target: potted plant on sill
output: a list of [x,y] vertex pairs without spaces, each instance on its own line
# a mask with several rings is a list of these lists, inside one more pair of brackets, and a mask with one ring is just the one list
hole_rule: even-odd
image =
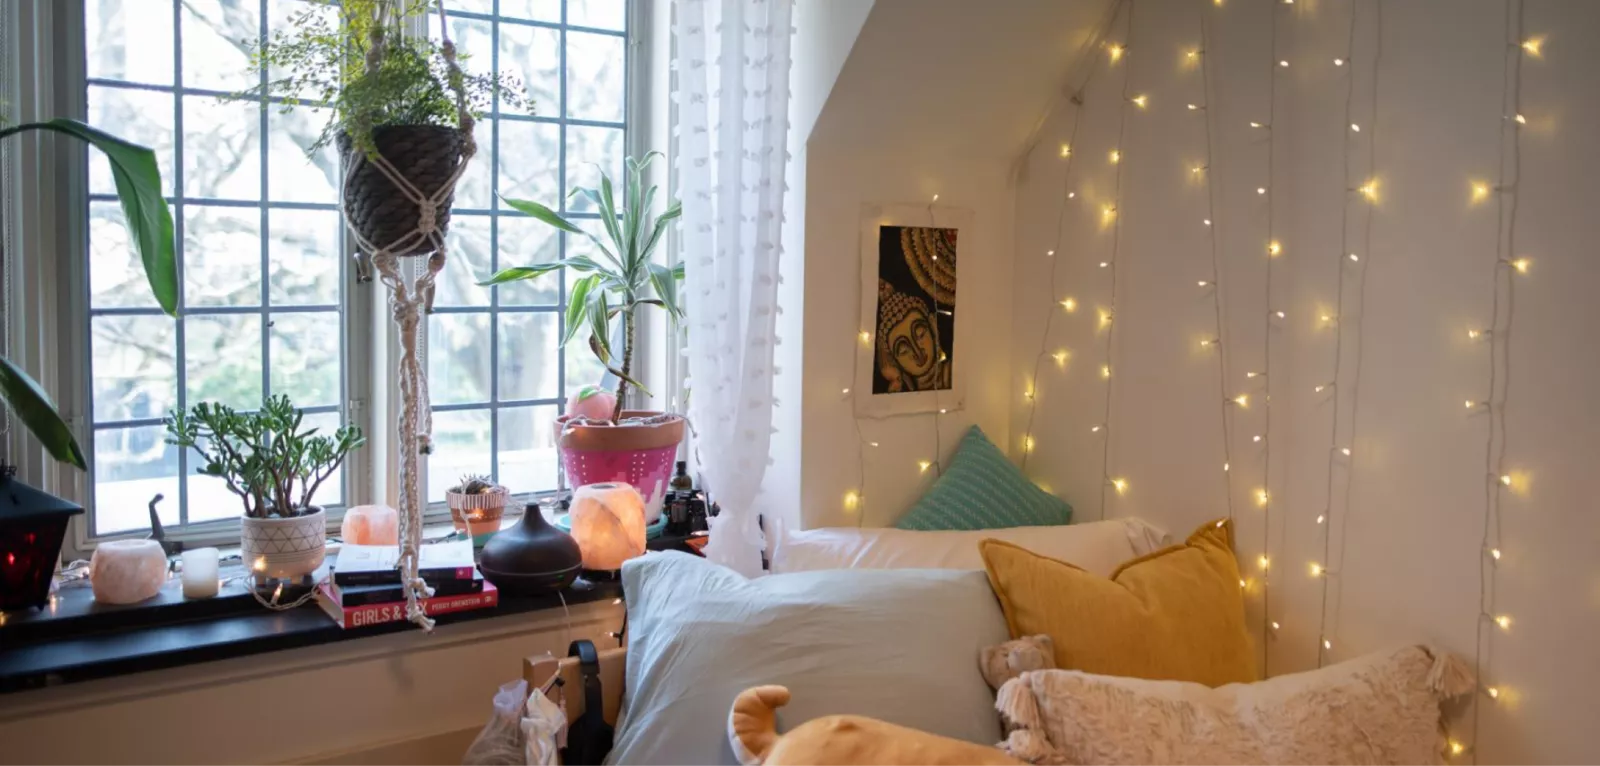
[[231,492],[241,498],[244,508],[241,530],[241,557],[258,577],[295,578],[314,572],[325,560],[326,514],[311,502],[322,483],[336,471],[350,452],[366,444],[360,427],[343,426],[330,435],[319,435],[316,428],[300,430],[304,414],[284,395],[268,397],[256,412],[241,412],[221,404],[205,402],[194,405],[188,413],[172,410],[165,419],[168,444],[193,448],[203,461],[197,473],[223,479]]
[[[638,312],[649,305],[663,309],[674,323],[683,315],[677,296],[677,281],[683,278],[683,264],[667,267],[651,260],[670,223],[681,215],[681,203],[672,200],[658,217],[651,211],[658,187],[644,188],[643,173],[659,153],[653,151],[640,160],[628,157],[619,209],[611,178],[602,171],[600,188],[576,187],[570,195],[586,197],[596,208],[605,230],[604,238],[590,233],[542,204],[528,200],[504,199],[510,206],[564,232],[588,237],[599,252],[600,260],[580,255],[552,262],[504,269],[479,284],[488,286],[535,279],[567,267],[580,274],[569,293],[563,346],[586,330],[590,350],[619,382],[609,419],[595,419],[565,414],[556,419],[555,426],[564,468],[573,486],[615,481],[631,484],[646,497],[647,521],[653,522],[660,514],[676,454],[685,430],[685,418],[673,413],[623,410],[629,385],[652,395],[632,376]],[[611,345],[613,321],[621,321],[622,350],[618,358]]]
[[[285,111],[303,106],[329,108],[331,115],[309,153],[314,154],[332,143],[338,147],[344,169],[343,200],[347,226],[359,237],[367,256],[380,249],[399,256],[426,255],[440,249],[449,220],[455,184],[463,164],[473,155],[471,123],[498,99],[502,107],[531,111],[532,106],[519,79],[506,74],[474,75],[462,72],[448,35],[442,42],[407,34],[405,28],[415,18],[426,18],[435,0],[342,0],[334,14],[315,4],[291,17],[287,26],[264,41],[250,41],[250,74],[268,73],[264,84],[231,97],[254,102],[266,97],[278,97]],[[422,197],[419,202],[397,181],[402,181]]]
[[471,536],[475,545],[481,546],[488,537],[499,531],[505,507],[509,498],[509,491],[503,486],[482,475],[466,475],[461,478],[456,485],[447,490],[446,497],[454,528]]

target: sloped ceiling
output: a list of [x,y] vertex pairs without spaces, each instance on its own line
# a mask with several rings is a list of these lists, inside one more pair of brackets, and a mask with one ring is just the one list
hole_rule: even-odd
[[1036,128],[1059,99],[1064,85],[1072,80],[1072,68],[1080,64],[1085,43],[1091,39],[1115,0],[876,0],[831,92],[808,142],[811,148],[870,150],[886,148],[929,156],[957,156],[972,160],[1012,161],[1024,150]]

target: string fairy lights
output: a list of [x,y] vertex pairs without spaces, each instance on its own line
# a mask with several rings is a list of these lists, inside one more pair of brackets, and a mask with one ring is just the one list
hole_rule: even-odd
[[[1066,348],[1051,349],[1052,330],[1058,312],[1053,306],[1060,305],[1060,313],[1076,313],[1078,301],[1073,296],[1054,297],[1062,294],[1058,284],[1062,263],[1066,258],[1052,260],[1050,271],[1050,294],[1055,303],[1047,309],[1040,342],[1031,373],[1024,387],[1024,396],[1029,411],[1021,442],[1021,466],[1024,471],[1037,443],[1033,431],[1040,398],[1038,384],[1044,358],[1051,357],[1059,370],[1065,371],[1071,354]],[[1073,115],[1066,142],[1061,145],[1060,157],[1064,162],[1061,200],[1059,204],[1053,246],[1046,251],[1052,257],[1064,247],[1064,228],[1069,202],[1077,197],[1072,185],[1076,154],[1069,149],[1077,143],[1082,116],[1086,108],[1085,92],[1100,72],[1102,60],[1094,56],[1083,85],[1069,97],[1069,101],[1073,106]],[[1112,42],[1105,45],[1109,56],[1103,62],[1107,65],[1116,65],[1128,51],[1123,43]],[[1101,226],[1110,225],[1116,219],[1116,206],[1112,204],[1101,207]],[[1120,162],[1121,152],[1115,149],[1107,156],[1113,164]],[[1102,326],[1109,321],[1109,316],[1103,309],[1098,315]],[[1102,365],[1102,377],[1109,378],[1109,365]],[[1104,423],[1090,429],[1096,434],[1104,431]],[[1125,491],[1127,483],[1124,479],[1118,490]],[[1124,105],[1129,102],[1124,85]],[[1115,27],[1115,17],[1107,28]],[[1102,269],[1110,264],[1101,262]],[[1146,98],[1140,107],[1149,102]]]
[[[1203,346],[1216,349],[1218,388],[1216,396],[1219,403],[1219,421],[1224,462],[1221,479],[1228,519],[1234,518],[1234,507],[1229,468],[1232,462],[1229,403],[1247,406],[1248,394],[1241,394],[1231,400],[1227,399],[1228,363],[1227,346],[1224,342],[1223,296],[1219,282],[1221,275],[1221,255],[1216,226],[1212,225],[1217,218],[1214,187],[1204,170],[1210,168],[1216,154],[1210,113],[1207,107],[1215,100],[1211,67],[1207,66],[1206,52],[1210,45],[1209,13],[1203,6],[1197,10],[1200,23],[1200,47],[1189,52],[1188,58],[1197,60],[1204,101],[1201,105],[1189,104],[1189,110],[1200,112],[1204,134],[1205,161],[1197,170],[1205,185],[1207,217],[1202,220],[1210,250],[1209,279],[1196,280],[1198,288],[1208,291],[1213,311],[1213,336],[1202,341]],[[1241,588],[1248,588],[1248,582],[1241,579]]]
[[[1526,58],[1543,59],[1545,37],[1523,37],[1525,8],[1523,0],[1505,0],[1505,72],[1501,102],[1502,114],[1498,158],[1498,182],[1491,191],[1496,199],[1496,244],[1491,269],[1491,306],[1488,327],[1478,333],[1487,352],[1487,382],[1483,400],[1468,400],[1468,414],[1481,410],[1487,414],[1483,471],[1484,500],[1479,551],[1479,610],[1474,639],[1474,674],[1490,702],[1500,701],[1504,687],[1483,680],[1496,632],[1510,631],[1514,618],[1497,608],[1497,571],[1502,558],[1502,502],[1507,492],[1516,491],[1515,477],[1506,470],[1507,432],[1506,405],[1510,395],[1511,367],[1510,344],[1515,313],[1515,288],[1518,279],[1529,273],[1532,261],[1518,252],[1517,226],[1522,183],[1521,128],[1527,124],[1521,109],[1522,71]],[[1470,750],[1476,763],[1483,705],[1473,704],[1470,741],[1463,743],[1451,738],[1451,751],[1455,756]],[[1474,202],[1479,201],[1481,182],[1475,182],[1471,189]]]
[[[1381,182],[1375,172],[1377,131],[1373,128],[1363,136],[1358,129],[1345,134],[1340,184],[1349,185],[1353,176],[1366,179],[1360,186],[1346,190],[1341,208],[1340,243],[1333,256],[1336,285],[1334,309],[1322,318],[1325,325],[1336,315],[1348,315],[1346,285],[1352,278],[1355,282],[1356,322],[1333,322],[1334,342],[1331,382],[1316,386],[1314,393],[1331,390],[1330,443],[1326,452],[1324,501],[1314,521],[1321,548],[1320,561],[1309,562],[1311,577],[1320,578],[1317,647],[1317,667],[1324,666],[1333,647],[1329,605],[1330,580],[1337,570],[1330,571],[1325,562],[1333,562],[1332,545],[1335,523],[1348,517],[1355,464],[1351,447],[1356,437],[1362,368],[1365,288],[1371,261],[1363,265],[1359,255],[1350,249],[1351,212],[1360,210],[1363,252],[1371,255],[1373,223]],[[1366,115],[1370,125],[1376,126],[1379,101],[1379,78],[1383,54],[1383,12],[1381,3],[1373,3],[1375,26]],[[1341,122],[1353,126],[1356,70],[1353,62],[1345,72],[1345,102]],[[1359,4],[1351,3],[1345,44],[1346,56],[1354,56],[1359,16]],[[1343,391],[1338,385],[1346,365],[1347,339],[1353,342],[1350,383]],[[1364,144],[1366,165],[1358,177],[1354,174],[1354,154]],[[1335,477],[1342,472],[1342,508],[1335,508]],[[1347,394],[1350,402],[1345,440],[1340,438],[1345,412],[1344,401]],[[1343,561],[1343,548],[1341,544],[1339,560]]]
[[[1125,165],[1120,148],[1126,143],[1129,108],[1142,110],[1146,108],[1143,98],[1130,95],[1131,68],[1124,68],[1122,82],[1122,106],[1119,111],[1116,147],[1113,151],[1113,163],[1117,165],[1113,183],[1110,227],[1112,239],[1110,261],[1101,263],[1102,269],[1109,264],[1109,309],[1102,313],[1102,325],[1105,330],[1101,377],[1105,381],[1104,390],[1103,422],[1109,425],[1101,439],[1102,465],[1102,480],[1099,495],[1099,519],[1106,518],[1107,489],[1113,489],[1119,496],[1127,493],[1129,484],[1125,477],[1112,477],[1110,458],[1113,433],[1109,427],[1112,418],[1114,385],[1111,381],[1117,324],[1113,320],[1118,308],[1118,289],[1123,221],[1125,217],[1120,210]],[[1127,25],[1124,35],[1125,47],[1131,47],[1136,26],[1136,0],[1127,0]]]

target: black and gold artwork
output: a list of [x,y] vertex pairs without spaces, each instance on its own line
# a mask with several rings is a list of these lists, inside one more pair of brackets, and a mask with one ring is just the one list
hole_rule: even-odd
[[951,389],[954,360],[954,335],[957,289],[957,228],[898,226],[879,226],[878,295],[874,341],[872,388],[874,394],[908,393]]

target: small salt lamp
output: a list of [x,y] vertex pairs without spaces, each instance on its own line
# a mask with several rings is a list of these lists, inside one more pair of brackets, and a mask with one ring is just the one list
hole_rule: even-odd
[[384,505],[358,505],[347,510],[341,525],[341,538],[344,543],[360,545],[398,545],[398,515],[396,510]]
[[91,558],[90,575],[95,602],[117,605],[138,603],[157,595],[166,579],[168,562],[159,542],[152,540],[116,540],[100,544]]
[[625,483],[615,482],[586,485],[575,490],[570,510],[571,533],[581,549],[583,566],[587,570],[612,571],[620,569],[624,561],[645,553],[646,532],[644,500],[636,489]]

